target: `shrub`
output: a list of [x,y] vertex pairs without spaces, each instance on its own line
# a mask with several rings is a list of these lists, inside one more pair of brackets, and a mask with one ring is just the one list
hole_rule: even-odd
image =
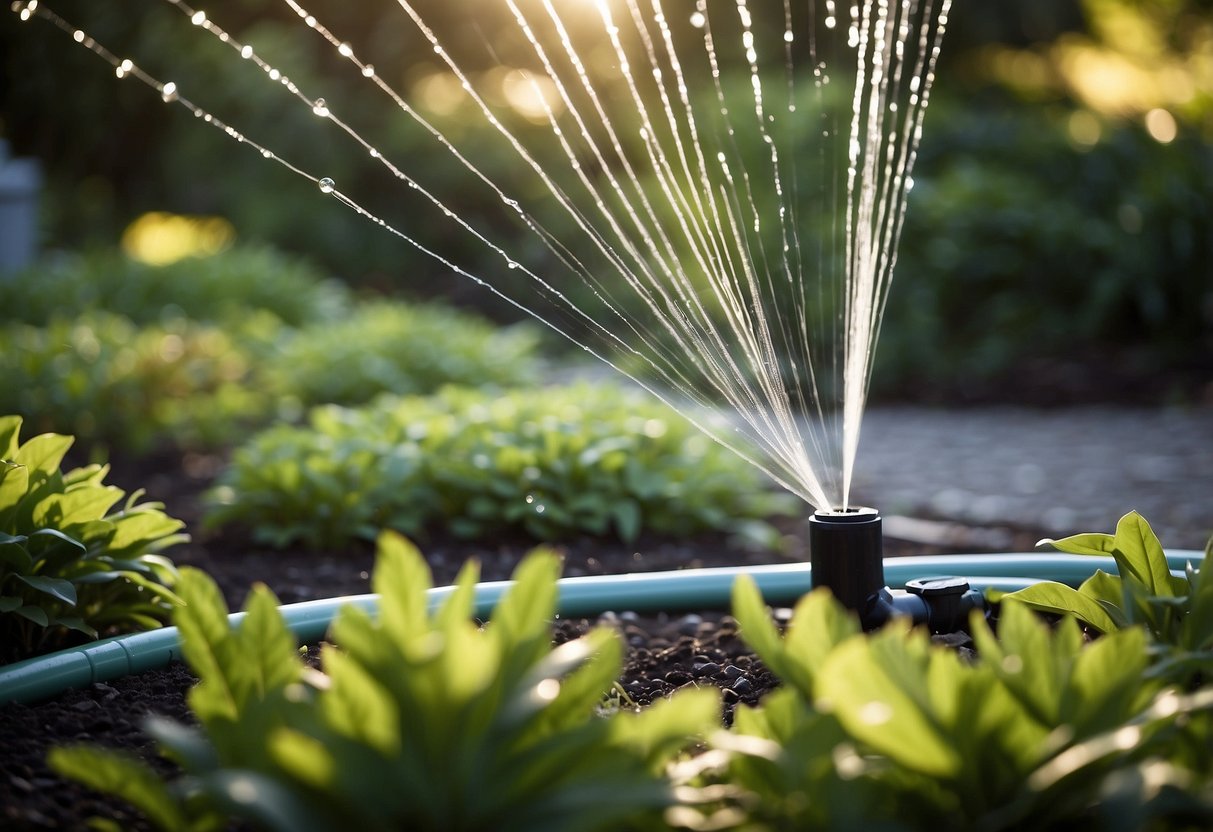
[[1213,342],[1209,265],[1213,260],[1213,214],[1203,182],[1213,181],[1213,147],[1188,134],[1163,147],[1138,127],[1104,126],[1100,142],[1081,150],[1068,138],[1065,119],[1011,109],[971,114],[942,110],[932,112],[916,174],[875,369],[874,388],[908,390],[923,380],[950,386],[957,377],[970,381],[997,379],[1030,359],[1129,354],[1146,371],[1191,363]]
[[343,313],[349,304],[348,292],[340,282],[324,279],[306,262],[285,256],[267,248],[238,248],[207,257],[187,258],[167,265],[151,266],[129,259],[114,251],[50,260],[10,276],[0,283],[0,305],[5,320],[38,326],[91,311],[104,311],[120,315],[139,325],[165,324],[180,318],[235,327],[258,313],[268,313],[284,324],[297,327],[314,321],[334,319]]
[[167,618],[177,600],[171,589],[177,574],[172,562],[156,553],[186,538],[177,533],[184,524],[164,514],[160,503],[139,503],[142,492],[134,492],[125,501],[122,489],[102,483],[109,467],[94,465],[62,473],[59,465],[73,438],[46,433],[19,444],[20,416],[0,417],[0,661],[7,661],[62,646],[71,630],[95,639],[99,634],[157,627]]
[[772,492],[757,470],[651,400],[615,386],[582,386],[493,395],[451,387],[430,398],[385,399],[362,409],[327,407],[314,410],[307,428],[279,426],[259,434],[237,452],[222,479],[208,524],[239,522],[251,528],[256,539],[280,547],[296,541],[312,547],[336,546],[352,538],[371,538],[382,528],[416,534],[437,525],[464,539],[518,532],[543,541],[583,534],[613,534],[630,541],[643,531],[682,536],[710,530],[760,535],[770,529],[759,522],[775,513],[791,511],[796,502],[790,495]]
[[483,629],[471,621],[475,565],[467,567],[439,610],[427,611],[428,568],[421,556],[394,535],[381,537],[373,585],[381,593],[378,620],[353,606],[341,610],[331,632],[339,647],[325,646],[321,653],[322,672],[306,671],[268,589],[255,589],[240,629],[230,630],[220,592],[202,572],[183,570],[181,592],[188,604],[176,613],[185,656],[202,681],[188,695],[199,729],[155,720],[148,728],[185,772],[170,788],[146,764],[97,747],[54,749],[50,762],[61,773],[128,799],[164,830],[221,828],[223,817],[240,818],[271,830],[404,829],[431,830],[611,830],[658,818],[660,808],[676,802],[663,765],[715,720],[720,703],[714,692],[688,691],[642,714],[619,712],[599,717],[604,695],[619,673],[622,648],[616,633],[602,629],[553,649],[549,622],[555,611],[558,558],[534,553],[517,569],[516,582]]
[[167,435],[184,444],[215,444],[230,440],[235,424],[259,417],[268,405],[262,392],[248,383],[251,371],[249,355],[218,328],[181,320],[139,328],[125,318],[102,312],[91,312],[73,320],[55,318],[42,328],[21,324],[0,329],[0,373],[7,381],[0,393],[0,411],[21,413],[39,429],[68,431],[91,443],[113,443],[138,451],[147,451]]
[[467,314],[434,305],[407,305],[396,301],[364,304],[341,321],[312,324],[286,336],[268,371],[270,387],[307,404],[362,404],[385,392],[399,395],[430,394],[447,384],[483,387],[519,386],[534,383],[539,375],[535,351],[538,340],[535,330],[529,327],[501,329]]

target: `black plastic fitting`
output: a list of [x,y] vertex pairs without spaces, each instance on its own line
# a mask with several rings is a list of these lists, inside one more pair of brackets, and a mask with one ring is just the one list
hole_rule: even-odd
[[924,578],[908,582],[905,590],[891,589],[885,585],[883,570],[882,519],[875,509],[866,506],[834,510],[816,511],[809,521],[809,544],[812,567],[811,578],[813,588],[826,586],[843,605],[857,613],[865,630],[878,628],[895,616],[909,616],[915,624],[925,624],[934,633],[945,633],[963,629],[972,610],[985,610],[985,603],[981,593],[971,589],[966,579],[955,577]]

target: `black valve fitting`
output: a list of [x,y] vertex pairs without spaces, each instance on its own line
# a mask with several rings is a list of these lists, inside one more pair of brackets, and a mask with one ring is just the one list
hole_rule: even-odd
[[864,507],[814,512],[808,523],[812,587],[826,586],[843,605],[857,613],[865,630],[876,629],[895,616],[909,616],[915,624],[925,624],[934,633],[952,632],[965,627],[972,609],[985,610],[985,602],[980,592],[972,590],[966,579],[951,577],[925,578],[908,582],[905,591],[886,587],[883,573],[882,520],[876,509]]

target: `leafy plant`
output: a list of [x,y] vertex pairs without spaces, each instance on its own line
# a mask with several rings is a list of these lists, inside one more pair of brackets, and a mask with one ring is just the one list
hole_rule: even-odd
[[1054,630],[1022,604],[1005,600],[997,638],[979,616],[972,623],[978,658],[967,664],[950,648],[932,645],[926,633],[895,623],[872,635],[859,634],[853,618],[825,592],[812,592],[798,604],[785,637],[778,636],[753,582],[743,577],[734,589],[734,612],[756,654],[788,684],[755,709],[737,711],[734,734],[714,739],[724,765],[699,766],[698,776],[725,787],[732,800],[687,813],[685,826],[704,829],[737,815],[739,828],[1033,829],[1112,825],[1116,828],[1187,828],[1213,820],[1208,742],[1213,696],[1208,689],[1185,697],[1144,676],[1151,657],[1145,630],[1131,627],[1086,643],[1074,619],[1064,619]]
[[20,416],[0,417],[0,646],[0,661],[8,661],[60,646],[71,630],[94,639],[102,633],[159,627],[179,600],[172,590],[177,574],[172,562],[156,553],[181,539],[181,522],[165,515],[159,503],[140,503],[141,491],[124,498],[122,489],[102,483],[109,467],[94,465],[62,473],[59,464],[73,441],[71,437],[46,433],[19,444]]
[[232,631],[219,591],[203,573],[183,569],[180,588],[187,605],[177,613],[186,658],[202,680],[188,697],[200,728],[155,721],[148,727],[185,772],[178,781],[166,785],[143,763],[100,748],[60,748],[52,752],[51,765],[61,773],[128,799],[164,830],[218,828],[223,817],[239,817],[265,829],[606,830],[653,819],[676,799],[663,765],[718,718],[717,695],[693,690],[643,713],[601,712],[602,699],[619,672],[622,647],[615,632],[602,629],[553,649],[549,624],[555,608],[558,561],[551,553],[534,553],[517,569],[516,583],[482,629],[472,621],[475,565],[469,565],[437,611],[427,610],[428,566],[401,537],[381,536],[374,585],[381,594],[378,620],[353,606],[342,609],[331,632],[340,647],[324,646],[320,657],[324,672],[305,669],[267,588],[253,590],[244,622]]
[[1115,534],[1081,534],[1058,540],[1045,540],[1040,543],[1071,554],[1110,556],[1115,560],[1119,575],[1111,575],[1099,569],[1077,589],[1053,582],[1042,582],[1000,597],[1015,600],[1040,611],[1074,617],[1096,631],[1110,632],[1138,625],[1144,625],[1157,645],[1157,651],[1167,657],[1154,672],[1173,675],[1178,680],[1202,671],[1213,658],[1213,569],[1196,569],[1189,563],[1184,578],[1172,574],[1162,545],[1144,518],[1132,511],[1119,520]]
[[238,424],[258,418],[268,406],[264,396],[250,381],[251,357],[221,329],[180,319],[139,328],[123,317],[97,311],[73,319],[55,318],[42,328],[19,324],[0,329],[0,373],[7,382],[0,391],[0,412],[19,412],[40,429],[68,431],[85,441],[118,444],[144,452],[169,435],[184,444],[212,445],[229,439]]
[[350,305],[349,293],[341,283],[324,278],[305,261],[288,257],[269,248],[241,247],[206,257],[189,258],[166,265],[150,266],[109,251],[49,260],[8,276],[0,286],[0,319],[37,326],[47,325],[54,319],[101,311],[124,317],[137,325],[165,325],[180,318],[237,329],[252,316],[268,313],[281,323],[297,327],[316,321],[337,319]]
[[257,539],[280,547],[296,541],[315,547],[335,546],[351,538],[373,538],[379,529],[391,528],[415,535],[438,525],[459,537],[480,538],[505,533],[520,533],[545,541],[581,534],[614,534],[631,541],[644,530],[676,536],[718,530],[771,539],[773,532],[763,521],[775,513],[792,511],[794,499],[771,490],[755,469],[648,399],[614,386],[583,386],[492,394],[451,387],[430,398],[384,399],[361,409],[326,407],[312,411],[308,428],[277,426],[258,435],[237,451],[221,481],[208,524],[241,523],[250,527]]
[[531,327],[498,328],[474,316],[436,305],[414,305],[383,301],[361,305],[340,321],[313,324],[287,335],[268,369],[270,387],[307,404],[364,404],[383,392],[401,395],[430,394],[447,384],[484,387],[511,387],[536,383],[540,374],[536,356],[537,334]]

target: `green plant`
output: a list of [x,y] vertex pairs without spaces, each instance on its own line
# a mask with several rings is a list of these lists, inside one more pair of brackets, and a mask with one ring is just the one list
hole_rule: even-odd
[[312,411],[308,428],[277,426],[258,435],[236,452],[215,494],[208,524],[242,523],[260,540],[279,547],[297,541],[312,547],[333,546],[351,538],[373,538],[379,529],[390,528],[414,535],[439,526],[462,538],[483,538],[504,533],[522,533],[545,541],[581,534],[614,535],[633,541],[643,530],[676,536],[718,530],[770,540],[774,532],[762,521],[795,505],[791,496],[773,491],[753,468],[653,401],[615,386],[582,386],[493,394],[451,387],[429,398],[384,399],[361,409],[326,407]]
[[1072,118],[1091,114],[1000,106],[999,110],[960,111],[937,99],[923,141],[873,377],[873,390],[916,395],[921,387],[952,389],[955,379],[987,389],[1032,361],[1094,359],[1108,373],[1135,371],[1142,376],[1186,366],[1199,369],[1213,337],[1213,323],[1208,314],[1213,213],[1200,184],[1213,178],[1213,146],[1187,131],[1164,147],[1136,125],[1096,124],[1100,139],[1092,146],[1080,145],[1068,133]]
[[57,318],[72,317],[88,312],[103,311],[126,318],[136,325],[164,325],[181,318],[237,329],[251,317],[267,313],[285,325],[298,327],[315,321],[333,320],[344,314],[350,303],[349,292],[337,280],[325,279],[305,261],[289,257],[268,248],[241,247],[206,257],[194,257],[159,266],[144,264],[109,250],[48,260],[8,276],[0,285],[0,319],[42,327]]
[[1133,511],[1119,519],[1115,534],[1079,534],[1059,540],[1044,540],[1040,543],[1071,554],[1113,557],[1117,566],[1118,576],[1099,570],[1076,590],[1056,582],[1043,582],[999,597],[1018,601],[1040,611],[1074,617],[1095,630],[1106,633],[1138,625],[1145,626],[1165,660],[1154,671],[1161,674],[1178,674],[1181,679],[1208,667],[1213,658],[1213,569],[1196,569],[1189,563],[1184,578],[1171,574],[1163,547],[1145,519]]
[[94,465],[62,473],[59,464],[73,441],[69,436],[43,434],[19,444],[20,416],[0,417],[0,661],[8,661],[61,646],[71,630],[94,639],[101,633],[160,627],[178,600],[171,589],[177,574],[171,561],[155,553],[186,538],[177,533],[184,524],[164,514],[159,503],[140,503],[141,492],[132,493],[123,504],[124,491],[103,481],[109,467]]
[[676,800],[663,765],[718,718],[717,695],[693,690],[641,714],[601,711],[603,696],[619,673],[622,647],[615,632],[601,629],[552,649],[550,627],[556,599],[557,557],[535,552],[517,569],[516,582],[483,628],[472,621],[475,566],[469,565],[438,610],[427,610],[428,568],[420,555],[396,535],[381,536],[374,583],[380,597],[378,620],[354,607],[343,608],[332,628],[338,646],[321,649],[323,672],[305,669],[268,589],[255,588],[240,628],[231,630],[218,588],[200,572],[184,569],[179,589],[188,604],[176,613],[186,658],[202,680],[188,695],[199,729],[154,720],[148,727],[185,773],[175,783],[164,785],[147,765],[99,748],[63,748],[52,751],[51,764],[61,773],[127,798],[163,829],[219,829],[222,817],[237,817],[274,830],[366,829],[471,830],[614,830],[648,819]]
[[734,590],[734,612],[755,652],[787,685],[755,709],[738,711],[733,735],[715,739],[724,767],[700,767],[699,776],[726,787],[733,800],[687,814],[685,825],[701,829],[735,815],[744,829],[818,828],[949,829],[1175,828],[1197,828],[1213,819],[1210,745],[1213,690],[1184,696],[1145,675],[1151,658],[1146,631],[1132,627],[1086,643],[1074,619],[1065,619],[1054,629],[1016,601],[1004,601],[997,637],[979,616],[972,621],[977,657],[966,663],[953,649],[931,644],[926,633],[897,622],[874,634],[860,634],[853,618],[825,592],[812,592],[798,604],[784,638],[778,634],[752,580],[741,578]]
[[268,386],[307,405],[331,403],[353,405],[366,403],[382,392],[409,395],[433,393],[446,384],[482,387],[507,387],[534,384],[540,376],[536,358],[537,332],[529,326],[501,329],[468,314],[435,305],[413,305],[383,301],[362,305],[338,322],[320,322],[288,334],[267,369]]
[[220,329],[179,319],[139,328],[123,317],[92,311],[75,319],[54,318],[43,327],[16,324],[0,329],[0,374],[7,380],[0,392],[0,412],[18,412],[39,429],[67,431],[90,443],[113,443],[144,452],[168,435],[183,444],[213,445],[228,440],[238,424],[257,419],[269,406],[262,391],[250,383],[251,357]]

